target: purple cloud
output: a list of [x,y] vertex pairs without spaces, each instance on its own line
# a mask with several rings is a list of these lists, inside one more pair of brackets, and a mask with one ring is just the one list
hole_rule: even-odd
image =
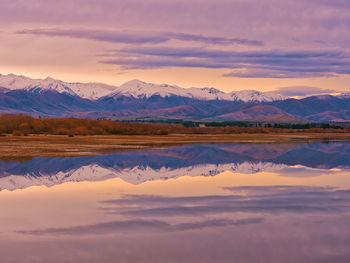
[[115,31],[86,30],[67,30],[45,29],[29,29],[27,30],[21,30],[16,32],[16,34],[21,34],[38,35],[58,37],[68,37],[75,38],[88,39],[107,42],[118,43],[131,43],[135,44],[146,43],[160,43],[164,42],[169,41],[169,37],[164,35],[150,35],[139,33],[137,34],[124,31],[117,32]]
[[228,77],[255,78],[297,78],[320,77],[330,77],[350,73],[350,55],[345,52],[337,50],[325,50],[321,51],[305,50],[286,51],[276,50],[270,50],[240,51],[242,52],[213,49],[186,48],[164,47],[132,47],[111,51],[103,55],[106,58],[99,62],[118,65],[124,68],[133,69],[172,67],[220,68],[233,70],[223,76]]
[[[20,40],[25,35],[56,37],[62,38],[57,43],[40,39],[40,44],[54,43],[46,46],[53,65],[61,61],[61,56],[52,55],[56,45],[64,45],[65,38],[77,38],[116,44],[117,52],[108,54],[100,63],[117,65],[125,69],[148,69],[170,67],[216,68],[228,70],[224,77],[257,78],[307,78],[330,77],[350,74],[348,51],[350,20],[349,3],[345,0],[314,0],[310,1],[300,0],[291,1],[269,0],[264,1],[254,0],[195,0],[191,1],[179,0],[150,0],[146,2],[139,0],[83,0],[74,0],[67,2],[48,0],[2,0],[0,11],[0,19],[4,31],[14,31],[19,34],[7,35],[12,38],[4,49],[8,54],[12,52],[15,58],[17,54],[13,39]],[[98,54],[102,51],[87,43],[86,47],[79,47],[81,52],[86,52],[82,59],[91,56],[92,52]],[[37,41],[22,49],[34,53]],[[23,25],[31,25],[37,28],[52,28],[50,29],[23,29]],[[209,44],[215,51],[199,49],[195,46],[207,47]],[[161,45],[169,46],[147,48],[142,45]],[[298,47],[305,52],[289,51]],[[187,48],[181,49],[170,45],[180,45]],[[233,48],[233,44],[237,54],[228,50]],[[126,48],[121,50],[119,44],[123,44]],[[95,64],[89,66],[97,68],[102,67]],[[327,49],[334,49],[337,51],[324,51]],[[97,27],[102,30],[90,30]],[[21,54],[20,58],[26,57]]]
[[188,41],[209,44],[231,45],[235,44],[253,46],[263,46],[262,41],[255,40],[236,38],[214,37],[197,34],[180,33],[170,32],[147,32],[125,31],[99,30],[94,30],[70,29],[66,30],[60,29],[26,29],[17,31],[16,34],[42,35],[45,36],[64,37],[77,38],[108,42],[115,43],[123,43],[136,44],[153,43],[151,44],[163,43],[172,40]]
[[293,72],[286,70],[282,70],[266,69],[252,68],[250,69],[244,68],[242,69],[234,70],[221,76],[226,77],[249,78],[273,78],[277,79],[290,78],[306,78],[327,77],[335,77],[336,75],[332,73],[316,72]]
[[337,93],[337,91],[330,89],[323,89],[318,87],[302,86],[293,86],[289,87],[282,87],[276,90],[276,93],[283,95],[287,97],[303,97],[311,95],[327,94],[332,93]]

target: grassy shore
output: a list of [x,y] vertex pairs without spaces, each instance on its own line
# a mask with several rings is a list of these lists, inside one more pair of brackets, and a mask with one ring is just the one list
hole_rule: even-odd
[[0,159],[5,160],[12,160],[29,159],[36,156],[81,156],[94,155],[129,149],[136,149],[174,145],[204,143],[232,143],[245,142],[258,143],[269,142],[273,143],[280,142],[318,142],[340,140],[350,140],[350,133],[293,133],[280,133],[278,134],[231,134],[209,135],[186,134],[156,135],[145,136],[137,135],[130,136],[124,135],[106,135],[84,136],[78,136],[72,137],[56,135],[41,135],[15,136],[9,135],[0,137]]

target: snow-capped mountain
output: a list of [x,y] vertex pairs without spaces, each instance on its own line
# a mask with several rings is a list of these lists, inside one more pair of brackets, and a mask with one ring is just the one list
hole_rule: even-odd
[[278,94],[270,93],[263,93],[258,91],[250,90],[237,91],[229,93],[223,92],[214,88],[191,88],[187,89],[175,86],[164,84],[156,84],[148,83],[138,80],[131,80],[118,87],[99,83],[69,83],[54,79],[49,77],[45,79],[33,79],[23,76],[18,76],[13,74],[5,75],[0,75],[0,87],[13,90],[23,89],[35,93],[45,90],[54,90],[60,93],[64,93],[75,96],[92,100],[96,100],[102,97],[117,97],[124,96],[138,99],[149,98],[155,95],[157,95],[163,98],[167,97],[176,96],[200,100],[224,100],[228,101],[257,102],[268,102],[281,100],[286,98]]
[[233,92],[229,93],[229,94],[232,99],[230,100],[234,100],[246,102],[256,102],[254,101],[261,102],[269,102],[278,101],[286,99],[287,98],[279,94],[272,92],[265,92],[265,93],[253,90],[243,90],[241,91]]
[[325,122],[348,122],[350,118],[350,94],[346,93],[339,95],[319,95],[299,99],[283,97],[275,92],[261,92],[253,90],[235,91],[228,93],[212,88],[186,88],[164,84],[153,84],[135,80],[129,81],[118,87],[99,83],[70,83],[50,78],[42,79],[33,79],[23,76],[18,76],[13,74],[5,75],[0,75],[0,113],[21,113],[36,116],[65,117],[92,118],[116,120],[153,119],[172,119],[214,121],[258,121],[278,123],[298,123],[302,121]]
[[343,93],[337,96],[339,98],[350,98],[350,92],[346,92],[348,93]]
[[0,75],[0,87],[5,88],[11,90],[17,90],[21,89],[29,91],[35,93],[41,92],[43,90],[54,90],[60,93],[64,93],[68,94],[72,96],[77,96],[91,100],[95,100],[105,95],[109,94],[114,87],[105,84],[99,83],[90,83],[86,84],[82,83],[69,83],[54,79],[49,77],[45,79],[33,79],[23,76],[18,76],[13,74],[5,75]]
[[88,84],[82,83],[68,83],[69,87],[80,97],[92,100],[96,100],[110,93],[115,87],[101,83],[86,83]]
[[7,75],[0,75],[0,86],[11,90],[22,89],[34,92],[39,92],[43,89],[49,89],[54,90],[60,93],[66,93],[70,95],[76,95],[76,93],[69,87],[62,82],[61,81],[57,81],[51,78],[47,78],[43,80],[41,79],[33,79],[23,76],[19,76],[12,74]]
[[113,97],[124,96],[136,98],[140,99],[145,98],[150,98],[151,96],[158,95],[161,97],[179,96],[189,98],[201,100],[216,100],[237,101],[250,102],[254,101],[261,102],[269,102],[273,101],[282,100],[286,98],[281,95],[272,93],[263,93],[258,91],[250,90],[246,90],[228,93],[223,92],[214,88],[193,88],[185,89],[177,86],[173,86],[165,84],[156,84],[148,83],[138,80],[132,80],[127,82],[119,87],[116,87],[114,91],[106,96],[109,97]]
[[148,83],[143,82],[139,80],[132,80],[125,83],[119,87],[116,87],[114,91],[106,96],[113,97],[124,96],[136,98],[148,98],[154,95],[158,95],[162,97],[165,97],[174,95],[186,97],[190,97],[192,96],[190,92],[177,86],[172,86],[164,84],[160,85]]

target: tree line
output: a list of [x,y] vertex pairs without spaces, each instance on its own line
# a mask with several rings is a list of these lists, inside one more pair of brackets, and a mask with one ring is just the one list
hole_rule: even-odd
[[71,118],[48,118],[38,119],[28,115],[20,114],[5,114],[0,116],[0,134],[11,134],[18,136],[32,134],[46,134],[74,136],[79,135],[107,135],[111,134],[130,135],[157,135],[178,134],[228,134],[251,133],[278,133],[311,132],[321,133],[326,131],[340,133],[349,132],[349,130],[329,127],[313,127],[306,129],[290,129],[283,127],[234,127],[230,126],[222,127],[191,127],[181,124],[167,124],[145,123],[135,123],[106,120]]

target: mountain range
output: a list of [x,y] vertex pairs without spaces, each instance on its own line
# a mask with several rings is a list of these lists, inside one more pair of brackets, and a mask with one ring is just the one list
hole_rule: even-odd
[[38,116],[73,117],[108,119],[116,120],[153,119],[163,118],[168,119],[181,119],[211,121],[238,121],[245,120],[269,122],[289,122],[312,121],[316,122],[345,121],[350,121],[350,93],[336,96],[328,95],[313,96],[301,99],[288,98],[275,92],[262,92],[251,90],[245,90],[226,93],[214,88],[192,88],[186,89],[176,86],[146,83],[139,80],[131,80],[118,87],[99,83],[69,83],[50,78],[42,79],[33,79],[12,74],[6,75],[0,75],[0,113],[23,113]]

